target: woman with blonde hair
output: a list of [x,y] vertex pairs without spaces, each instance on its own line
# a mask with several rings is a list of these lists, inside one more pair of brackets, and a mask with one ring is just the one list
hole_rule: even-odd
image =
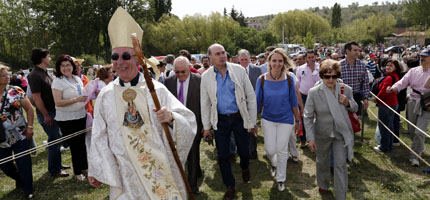
[[[13,155],[11,153],[18,154],[29,149],[29,143],[32,138],[33,134],[34,111],[29,100],[26,96],[24,91],[19,87],[10,85],[9,67],[0,64],[0,79],[1,103],[0,107],[1,123],[3,130],[0,131],[0,160]],[[33,182],[31,156],[28,154],[15,160],[16,164],[12,161],[0,165],[1,170],[8,176],[16,181],[16,186],[22,188],[25,194],[25,199],[31,199],[34,197],[33,192]],[[23,108],[25,110],[27,121],[23,112]]]
[[257,82],[256,87],[257,105],[259,110],[262,110],[261,120],[264,139],[265,149],[271,163],[271,167],[272,177],[276,176],[276,180],[278,183],[278,190],[281,191],[285,190],[285,184],[288,153],[288,146],[290,135],[293,129],[297,132],[299,129],[299,120],[300,116],[298,106],[295,83],[294,79],[287,73],[287,66],[291,66],[291,62],[283,49],[277,48],[270,53],[268,57],[268,72],[260,76]]

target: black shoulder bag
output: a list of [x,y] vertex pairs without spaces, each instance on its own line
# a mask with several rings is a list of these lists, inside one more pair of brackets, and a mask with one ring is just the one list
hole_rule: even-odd
[[421,92],[414,89],[413,88],[413,92],[414,92],[420,95],[421,98],[420,101],[421,106],[424,111],[430,111],[430,92],[425,93],[421,93]]

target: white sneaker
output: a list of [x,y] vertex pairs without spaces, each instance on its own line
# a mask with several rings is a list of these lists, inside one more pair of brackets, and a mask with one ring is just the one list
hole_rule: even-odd
[[271,166],[270,172],[271,170],[271,176],[274,177],[276,176],[276,167]]
[[64,148],[66,147],[61,147],[60,150],[61,152],[65,151],[69,151],[70,149],[70,147]]
[[382,152],[379,147],[380,146],[375,146],[377,147],[373,147],[373,150],[378,153],[381,152]]
[[411,166],[417,166],[418,167],[420,165],[418,159],[409,159],[410,163],[411,161]]
[[47,145],[48,143],[48,141],[43,141],[43,143],[42,141],[43,145]]
[[299,161],[298,157],[292,156],[293,163],[294,162],[298,162]]
[[282,192],[283,191],[285,190],[285,186],[284,182],[278,182],[278,190]]

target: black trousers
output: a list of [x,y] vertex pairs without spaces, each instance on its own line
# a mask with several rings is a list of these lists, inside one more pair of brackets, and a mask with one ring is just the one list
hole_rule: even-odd
[[[75,175],[82,174],[82,171],[88,169],[87,156],[85,141],[85,132],[76,136],[66,140],[70,147],[72,159],[73,170]],[[58,121],[61,131],[64,137],[82,130],[86,128],[86,117],[74,120],[64,121]]]
[[202,133],[197,133],[194,139],[191,149],[187,158],[188,182],[189,181],[191,188],[193,192],[198,191],[197,182],[198,177],[202,175],[200,164],[200,142],[202,137]]
[[363,113],[361,113],[363,106],[362,102],[361,102],[363,98],[362,97],[360,93],[354,93],[353,96],[354,99],[358,105],[358,108],[357,115],[361,115]]

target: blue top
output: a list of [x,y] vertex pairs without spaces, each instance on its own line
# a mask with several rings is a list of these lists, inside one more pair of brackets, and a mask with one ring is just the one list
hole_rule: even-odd
[[214,70],[216,74],[217,86],[217,93],[216,93],[218,101],[217,100],[217,105],[218,113],[221,114],[228,114],[237,113],[239,110],[236,102],[235,91],[235,84],[231,79],[229,75],[229,71],[227,70],[224,78],[223,80],[222,74],[218,72],[218,71],[214,66]]
[[294,78],[290,77],[291,86],[289,88],[287,79],[280,81],[269,81],[265,79],[263,88],[264,96],[261,90],[261,79],[259,78],[256,85],[257,109],[259,110],[261,105],[263,106],[262,113],[262,118],[269,121],[273,122],[282,123],[294,124],[294,116],[292,108],[298,107],[298,103],[296,94]]

